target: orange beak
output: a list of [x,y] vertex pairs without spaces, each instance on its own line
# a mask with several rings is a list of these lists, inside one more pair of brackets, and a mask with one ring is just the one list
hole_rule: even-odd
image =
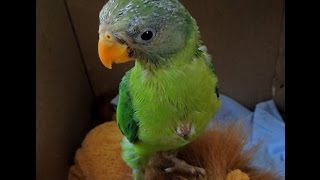
[[100,37],[98,44],[98,51],[99,57],[104,66],[110,69],[112,69],[112,64],[114,63],[118,64],[119,63],[124,63],[134,59],[131,57],[129,57],[127,45],[123,44],[121,44],[108,32],[106,32],[103,37]]

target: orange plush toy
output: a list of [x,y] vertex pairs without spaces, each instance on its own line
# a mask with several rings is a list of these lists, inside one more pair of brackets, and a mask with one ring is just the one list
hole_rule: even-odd
[[121,159],[121,151],[120,142],[123,136],[119,130],[117,125],[115,121],[111,121],[102,124],[96,127],[88,133],[86,137],[82,143],[82,147],[77,150],[75,157],[75,164],[70,168],[68,180],[121,180],[130,179],[130,170]]
[[[243,152],[243,148],[246,142],[246,136],[241,130],[239,124],[231,124],[227,126],[223,126],[216,124],[196,140],[188,145],[184,148],[178,151],[178,157],[184,160],[191,165],[201,167],[206,170],[206,174],[204,178],[198,174],[183,174],[183,172],[176,171],[171,173],[164,172],[163,169],[172,165],[172,162],[164,157],[162,153],[157,154],[150,160],[148,168],[146,169],[145,178],[147,180],[151,179],[160,180],[172,179],[183,180],[200,180],[204,179],[211,180],[272,180],[276,179],[275,173],[255,168],[250,165],[251,160],[257,147]],[[77,150],[75,158],[75,163],[70,169],[68,180],[127,180],[131,179],[131,171],[121,159],[121,151],[120,142],[123,137],[115,121],[111,121],[98,126],[89,132],[82,144],[82,147]]]

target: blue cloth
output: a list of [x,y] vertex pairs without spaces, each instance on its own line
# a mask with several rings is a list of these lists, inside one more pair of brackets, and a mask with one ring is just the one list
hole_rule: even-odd
[[[254,112],[247,109],[232,99],[226,96],[221,94],[220,96],[222,103],[221,107],[213,119],[213,121],[218,121],[223,123],[227,123],[233,121],[242,121],[244,124],[246,129],[249,134],[249,141],[245,148],[249,148],[258,143],[262,143],[252,162],[254,166],[258,167],[258,168],[274,170],[281,179],[285,179],[285,124],[279,113],[273,100],[262,102],[257,104]],[[113,99],[111,103],[116,106],[118,98],[118,96]]]
[[235,121],[242,121],[245,125],[246,130],[249,134],[249,142],[245,148],[249,148],[258,143],[262,143],[259,148],[253,160],[253,165],[260,168],[265,169],[269,169],[275,171],[280,178],[281,179],[285,179],[285,124],[279,113],[273,100],[262,102],[257,104],[253,113],[232,99],[224,95],[221,95],[221,99],[222,103],[221,107],[213,119],[214,121],[218,121],[224,123]]

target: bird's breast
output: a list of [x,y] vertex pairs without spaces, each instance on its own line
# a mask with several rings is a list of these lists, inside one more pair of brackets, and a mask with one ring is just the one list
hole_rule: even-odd
[[177,69],[171,69],[159,72],[150,76],[145,77],[146,73],[133,71],[131,75],[131,89],[133,105],[135,109],[136,116],[139,121],[139,140],[165,147],[172,146],[180,146],[186,144],[198,136],[205,128],[215,112],[218,106],[218,100],[215,94],[215,90],[217,79],[204,64],[194,64],[191,66],[181,67]]

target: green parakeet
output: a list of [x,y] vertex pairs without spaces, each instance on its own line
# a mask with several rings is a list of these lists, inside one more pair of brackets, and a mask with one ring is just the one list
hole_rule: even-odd
[[[191,142],[203,132],[220,106],[217,78],[210,56],[200,39],[200,35],[196,21],[178,0],[109,0],[99,13],[100,20],[98,49],[99,57],[105,66],[111,69],[113,63],[123,63],[128,61],[135,60],[135,66],[125,74],[120,84],[119,91],[119,99],[117,109],[117,122],[121,131],[125,136],[122,142],[122,158],[133,171],[134,179],[143,179],[144,170],[150,157],[158,152],[173,152]],[[170,173],[175,167],[165,169]],[[198,167],[195,171],[201,171]]]

